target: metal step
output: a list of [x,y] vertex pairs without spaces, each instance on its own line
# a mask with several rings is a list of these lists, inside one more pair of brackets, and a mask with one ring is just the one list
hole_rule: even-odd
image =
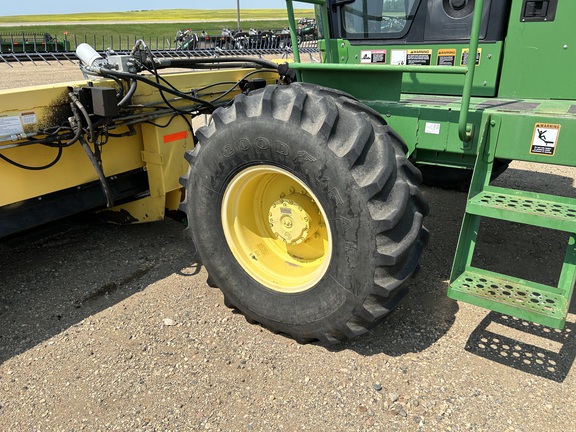
[[472,214],[542,227],[569,232],[576,232],[576,199],[563,197],[489,186],[485,186],[481,192],[469,199],[466,211]]
[[[499,140],[504,141],[502,133],[505,122],[509,134],[517,130],[523,119],[496,115],[487,116],[484,125],[462,226],[450,278],[449,297],[532,322],[559,329],[564,327],[576,278],[576,199],[572,198],[493,186],[489,184]],[[569,237],[557,288],[507,275],[497,273],[472,266],[481,220],[485,217],[567,232]],[[510,159],[548,164],[571,165],[565,155],[560,159],[538,159],[533,155],[527,155],[524,147],[516,146],[509,139],[506,143]],[[531,130],[534,119],[527,121]]]
[[451,298],[530,321],[550,327],[560,329],[564,327],[570,301],[570,293],[563,294],[560,289],[513,277],[473,267],[470,267],[449,285],[448,296]]

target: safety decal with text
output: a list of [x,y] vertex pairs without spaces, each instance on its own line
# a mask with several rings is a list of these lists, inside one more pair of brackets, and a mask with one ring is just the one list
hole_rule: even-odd
[[4,136],[17,135],[22,134],[24,131],[20,116],[18,115],[4,115],[0,117],[0,136]]
[[431,64],[432,53],[432,49],[412,49],[408,50],[391,50],[391,64],[394,65],[426,65],[426,66]]
[[17,112],[9,114],[4,114],[0,115],[0,136],[4,137],[7,136],[17,136],[26,133],[32,132],[35,130],[38,120],[35,111],[31,111],[29,112]]
[[406,64],[409,65],[426,65],[426,66],[431,64],[432,50],[430,49],[412,49],[407,51],[407,55]]
[[[465,48],[461,50],[463,51],[462,52],[460,64],[462,66],[464,66],[468,64],[469,52],[469,48]],[[480,65],[480,63],[482,48],[478,48],[476,56],[476,66]]]
[[530,152],[532,154],[544,155],[553,157],[558,141],[561,125],[557,124],[540,123],[536,123],[532,140]]
[[386,63],[386,56],[387,50],[361,50],[361,63]]
[[437,65],[440,66],[454,66],[455,64],[456,53],[456,49],[439,49],[437,55]]

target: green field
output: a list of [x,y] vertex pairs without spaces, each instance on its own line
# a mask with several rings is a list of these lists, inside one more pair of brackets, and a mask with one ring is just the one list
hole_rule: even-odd
[[[223,28],[237,29],[237,13],[235,9],[222,10],[171,9],[173,10],[136,11],[109,13],[72,14],[62,15],[33,15],[0,17],[0,23],[23,23],[20,25],[0,27],[0,36],[5,40],[12,35],[21,39],[23,35],[48,33],[63,40],[65,34],[72,43],[73,48],[75,42],[80,43],[85,41],[94,45],[96,49],[102,49],[110,46],[115,49],[120,49],[135,39],[143,39],[154,48],[167,48],[172,44],[177,31],[189,28],[199,33],[203,30],[212,36],[219,36]],[[246,31],[251,28],[265,30],[286,28],[288,24],[286,11],[282,9],[250,9],[241,11],[241,28]],[[313,10],[299,9],[295,11],[296,18],[311,17],[315,16]]]
[[[0,16],[0,23],[11,23],[15,22],[36,23],[64,22],[119,21],[180,21],[184,22],[189,21],[205,21],[209,20],[228,21],[236,21],[237,15],[236,9],[214,10],[182,9],[169,9],[167,10],[149,10],[103,13],[55,14],[43,15]],[[287,14],[285,9],[241,9],[241,19],[251,20],[258,19],[287,19]],[[295,13],[297,17],[313,16],[313,9],[296,9]]]

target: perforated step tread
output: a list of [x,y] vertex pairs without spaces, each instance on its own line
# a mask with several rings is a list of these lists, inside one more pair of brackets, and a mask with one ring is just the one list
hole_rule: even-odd
[[576,232],[576,200],[571,198],[554,196],[494,187],[487,187],[468,201],[467,212],[474,214],[500,219],[571,232]]
[[448,293],[449,297],[512,316],[555,328],[564,328],[565,319],[568,309],[569,301],[555,288],[479,269],[474,268],[463,273],[454,281],[450,285]]

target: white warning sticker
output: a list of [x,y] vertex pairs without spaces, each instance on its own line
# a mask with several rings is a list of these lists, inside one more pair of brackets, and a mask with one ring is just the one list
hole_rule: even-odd
[[407,61],[407,50],[392,50],[391,53],[391,64],[394,65],[406,65]]
[[26,125],[33,124],[37,123],[37,118],[35,112],[23,112],[22,114],[21,112],[21,117],[23,125]]
[[9,116],[0,116],[0,136],[6,136],[22,134],[24,131],[20,115],[13,116],[15,115],[11,115]]
[[426,122],[425,127],[425,133],[428,134],[432,134],[439,135],[440,133],[440,131],[441,125],[437,123]]
[[530,152],[532,154],[536,154],[549,156],[553,156],[558,142],[561,125],[557,124],[536,123],[532,140]]

